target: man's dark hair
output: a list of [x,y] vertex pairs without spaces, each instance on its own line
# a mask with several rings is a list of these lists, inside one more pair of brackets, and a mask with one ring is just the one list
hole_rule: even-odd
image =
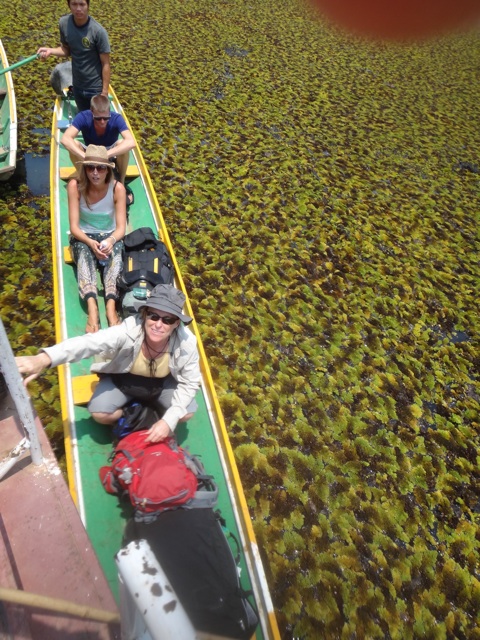
[[[85,0],[87,4],[88,8],[90,4],[90,0]],[[67,0],[67,3],[70,8],[70,4],[71,0]]]

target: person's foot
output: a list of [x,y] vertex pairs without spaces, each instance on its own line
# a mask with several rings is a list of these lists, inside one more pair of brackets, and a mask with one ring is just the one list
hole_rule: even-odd
[[100,327],[99,321],[97,321],[89,319],[87,320],[86,329],[86,333],[94,333],[99,331]]
[[114,299],[109,299],[106,304],[106,316],[109,327],[118,325],[122,323],[122,321],[119,316],[116,307],[116,303]]
[[107,319],[108,325],[109,327],[118,325],[122,324],[122,321],[118,315],[116,311],[112,314],[108,314],[107,312]]

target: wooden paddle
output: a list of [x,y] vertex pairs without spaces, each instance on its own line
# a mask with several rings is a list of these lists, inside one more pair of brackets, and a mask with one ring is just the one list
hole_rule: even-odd
[[[43,609],[94,621],[106,623],[108,624],[121,622],[119,614],[96,609],[87,606],[83,606],[63,600],[39,595],[15,589],[4,588],[0,587],[0,601],[7,602],[33,608]],[[232,640],[226,637],[212,634],[207,632],[195,632],[195,640]]]
[[14,589],[4,588],[0,588],[0,601],[57,612],[81,618],[107,623],[120,623],[120,617],[118,613],[108,612],[92,608],[87,606],[83,606],[63,600],[39,595]]
[[30,56],[11,65],[10,66],[0,70],[0,75],[2,75],[14,69],[24,65],[38,58],[38,54],[33,54],[35,55]]

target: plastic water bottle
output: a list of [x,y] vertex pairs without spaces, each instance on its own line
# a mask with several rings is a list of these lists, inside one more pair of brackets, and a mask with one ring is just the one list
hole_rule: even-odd
[[[99,247],[102,252],[104,251],[104,250],[108,245],[105,239],[100,243]],[[104,260],[99,260],[99,264],[104,267],[105,266],[108,264],[108,259]]]

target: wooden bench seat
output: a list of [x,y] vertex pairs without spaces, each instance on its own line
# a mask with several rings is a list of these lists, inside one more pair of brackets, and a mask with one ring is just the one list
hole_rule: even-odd
[[74,264],[73,256],[72,254],[70,245],[63,247],[63,258],[65,263],[68,264]]
[[89,401],[98,382],[98,376],[95,374],[90,374],[88,375],[78,376],[72,378],[72,386],[73,400],[75,405],[86,405]]

